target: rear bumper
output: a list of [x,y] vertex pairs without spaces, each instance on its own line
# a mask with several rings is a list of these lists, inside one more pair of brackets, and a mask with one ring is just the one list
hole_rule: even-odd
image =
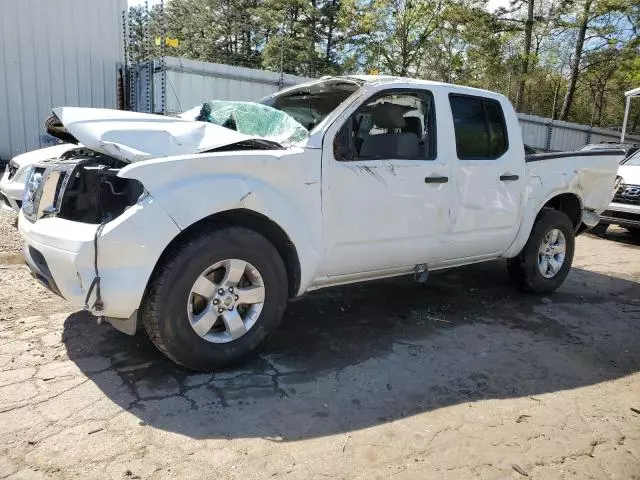
[[92,308],[96,299],[95,288],[87,298],[91,285],[95,278],[94,260],[95,256],[94,239],[98,226],[54,218],[44,218],[32,223],[20,211],[18,224],[20,233],[24,241],[24,256],[32,275],[46,287],[79,308],[85,307],[85,301],[93,313],[119,319],[129,319],[139,307],[149,278],[166,245],[179,233],[179,229],[158,203],[150,196],[138,204],[126,210],[121,216],[106,224],[98,238],[98,253],[97,260],[103,306],[102,310]]
[[601,215],[601,223],[606,224],[621,225],[619,226],[634,228],[640,228],[640,205],[629,205],[617,203],[612,203],[607,210],[604,211]]

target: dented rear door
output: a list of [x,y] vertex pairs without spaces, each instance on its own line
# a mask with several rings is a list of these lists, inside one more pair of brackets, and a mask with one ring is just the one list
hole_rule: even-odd
[[453,259],[480,258],[497,254],[505,250],[513,241],[519,229],[524,203],[524,192],[527,179],[524,164],[524,150],[520,128],[513,109],[506,99],[497,96],[473,95],[451,92],[449,96],[450,118],[440,117],[442,126],[452,122],[452,133],[447,139],[452,145],[445,150],[450,157],[454,181],[452,187],[452,200],[450,206],[452,222],[452,247],[456,250]]

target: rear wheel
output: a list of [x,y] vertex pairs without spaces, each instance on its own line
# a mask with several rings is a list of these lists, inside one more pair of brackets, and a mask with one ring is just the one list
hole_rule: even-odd
[[208,371],[228,366],[241,360],[260,345],[279,325],[287,300],[287,276],[283,261],[274,246],[261,235],[245,228],[228,227],[210,232],[204,232],[178,247],[154,275],[144,302],[142,312],[143,324],[153,343],[173,361],[194,370]]
[[571,267],[575,245],[575,238],[573,226],[567,215],[559,210],[545,210],[539,216],[533,226],[529,239],[521,252],[518,256],[508,260],[507,265],[510,276],[522,290],[534,293],[547,293],[555,290],[563,283]]

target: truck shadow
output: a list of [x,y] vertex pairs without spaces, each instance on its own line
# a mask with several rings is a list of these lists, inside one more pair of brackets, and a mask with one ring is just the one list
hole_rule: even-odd
[[634,237],[630,232],[623,228],[615,226],[610,226],[604,235],[596,235],[592,233],[587,233],[587,235],[597,238],[605,239],[605,240],[627,245],[640,246],[640,237]]
[[[164,359],[144,336],[128,337],[105,326],[88,327],[84,313],[72,314],[65,322],[64,340],[69,358],[115,403],[139,418],[139,423],[197,438],[266,437],[280,442],[352,431],[450,405],[479,400],[529,396],[590,385],[640,371],[640,284],[574,268],[564,286],[555,294],[544,297],[521,294],[508,282],[502,263],[486,263],[432,275],[426,285],[419,285],[407,278],[385,280],[315,292],[291,303],[279,331],[253,360],[237,368],[214,374],[197,374],[185,370]],[[96,357],[108,357],[112,367],[95,373]]]

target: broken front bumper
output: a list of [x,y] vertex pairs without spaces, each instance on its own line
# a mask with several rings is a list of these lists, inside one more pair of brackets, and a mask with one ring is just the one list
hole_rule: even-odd
[[49,289],[63,297],[76,307],[81,308],[87,305],[94,314],[123,320],[132,318],[139,307],[149,278],[165,247],[179,232],[178,227],[159,204],[150,196],[146,196],[143,200],[103,227],[97,238],[97,262],[103,306],[101,311],[96,304],[96,288],[89,293],[92,283],[96,277],[94,265],[96,254],[94,243],[98,225],[75,222],[54,217],[43,218],[31,223],[20,211],[19,218],[19,231],[24,240],[24,252],[25,260],[34,277]]

